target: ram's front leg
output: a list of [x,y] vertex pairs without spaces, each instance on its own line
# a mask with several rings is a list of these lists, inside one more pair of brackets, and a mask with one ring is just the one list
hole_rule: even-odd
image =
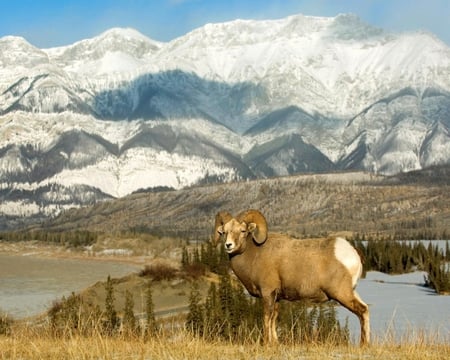
[[277,301],[276,300],[274,304],[274,308],[273,315],[271,321],[271,328],[272,338],[274,343],[278,343],[277,326],[277,322],[279,311],[279,302]]
[[278,316],[279,308],[279,304],[276,300],[276,296],[272,294],[268,296],[263,297],[264,319],[264,344],[278,344],[278,338],[276,328],[276,323]]

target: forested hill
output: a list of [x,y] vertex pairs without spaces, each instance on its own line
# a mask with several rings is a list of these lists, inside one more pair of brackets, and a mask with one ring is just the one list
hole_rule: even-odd
[[227,210],[234,214],[248,208],[260,209],[268,220],[270,229],[298,236],[323,235],[332,232],[348,231],[358,233],[411,237],[448,237],[450,226],[450,197],[448,176],[449,168],[436,168],[428,171],[388,178],[359,172],[293,176],[280,178],[195,187],[185,190],[136,193],[120,199],[103,202],[89,207],[66,211],[61,216],[32,228],[36,230],[55,231],[129,232],[148,232],[163,236],[174,236],[205,241],[211,235],[215,214],[220,210]]

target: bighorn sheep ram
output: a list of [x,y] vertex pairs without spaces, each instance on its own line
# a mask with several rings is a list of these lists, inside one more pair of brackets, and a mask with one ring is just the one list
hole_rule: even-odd
[[230,257],[231,268],[250,294],[263,299],[264,317],[264,343],[277,343],[276,322],[279,310],[279,300],[284,299],[291,301],[305,299],[321,302],[333,299],[355,314],[359,318],[361,329],[361,346],[369,342],[370,331],[368,306],[363,302],[354,289],[363,270],[360,257],[356,250],[343,238],[330,238],[298,240],[282,234],[268,233],[267,223],[263,215],[257,210],[246,210],[234,218],[227,212],[220,212],[216,215],[214,243],[218,243],[223,236],[225,249]]

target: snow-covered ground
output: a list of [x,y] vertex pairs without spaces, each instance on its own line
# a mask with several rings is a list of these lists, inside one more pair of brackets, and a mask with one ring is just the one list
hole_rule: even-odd
[[[389,275],[378,272],[368,272],[366,278],[360,280],[357,290],[360,296],[369,306],[370,310],[372,334],[375,341],[383,342],[384,340],[407,341],[424,339],[429,341],[444,342],[450,342],[450,296],[436,295],[434,291],[423,286],[425,273],[419,272],[400,275]],[[359,323],[356,316],[340,306],[338,312],[342,325],[347,317],[352,339],[356,341],[359,337]]]

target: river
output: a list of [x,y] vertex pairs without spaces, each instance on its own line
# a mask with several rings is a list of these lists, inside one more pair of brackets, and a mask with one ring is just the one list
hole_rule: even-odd
[[106,280],[108,276],[115,277],[120,277],[139,270],[138,266],[118,262],[60,258],[45,258],[30,256],[0,254],[0,311],[16,318],[21,318],[38,314],[48,309],[54,301],[68,295],[73,291],[77,292],[101,280]]

